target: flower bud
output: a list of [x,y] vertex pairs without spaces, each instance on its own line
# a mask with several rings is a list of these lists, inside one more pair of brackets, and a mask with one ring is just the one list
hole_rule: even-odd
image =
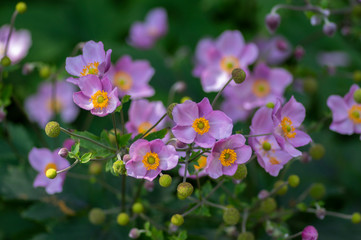
[[18,2],[16,5],[16,7],[15,7],[17,12],[21,14],[25,13],[27,9],[27,7],[26,3],[22,2]]
[[310,153],[304,152],[303,152],[301,156],[300,161],[303,163],[307,163],[311,162],[312,159],[310,155],[308,154]]
[[361,104],[361,89],[357,89],[354,93],[353,97],[355,101],[355,102]]
[[265,21],[266,26],[269,32],[273,34],[278,27],[279,27],[281,19],[279,14],[275,13],[271,13],[266,16]]
[[67,148],[62,148],[58,151],[58,155],[63,158],[67,158],[69,152]]
[[39,72],[39,76],[44,79],[46,79],[50,77],[51,73],[50,67],[48,65],[44,65],[40,68]]
[[46,135],[53,138],[59,136],[60,132],[60,126],[58,122],[52,121],[50,123],[49,121],[45,127],[45,131]]
[[264,199],[268,197],[269,196],[269,192],[266,190],[261,190],[258,194],[258,196],[257,194],[258,199]]
[[240,216],[240,215],[239,211],[235,208],[231,206],[232,207],[226,207],[228,208],[224,210],[223,214],[223,218],[224,222],[228,225],[235,225],[239,222]]
[[183,182],[179,184],[177,188],[177,194],[178,198],[182,199],[181,200],[185,199],[190,196],[193,192],[193,187],[190,183],[186,182]]
[[52,168],[49,168],[46,172],[46,177],[50,179],[54,179],[57,175],[57,173],[56,169]]
[[182,215],[178,214],[176,214],[172,216],[171,219],[171,223],[176,226],[180,226],[184,223],[184,219]]
[[128,238],[135,239],[136,239],[140,237],[141,231],[138,231],[140,230],[136,228],[132,228],[130,231],[128,236],[130,237]]
[[312,94],[316,93],[318,88],[318,84],[316,80],[316,79],[310,77],[305,79],[304,78],[303,85],[303,89],[306,93],[311,94]]
[[31,71],[32,73],[35,67],[35,64],[31,63],[25,63],[23,66],[22,70],[22,74],[25,75],[27,75],[31,73]]
[[262,202],[260,206],[260,210],[268,214],[269,214],[276,210],[277,206],[277,204],[274,198],[268,198],[263,201]]
[[317,240],[318,236],[318,232],[317,232],[316,228],[312,227],[314,226],[308,225],[310,226],[305,227],[302,232],[302,240]]
[[90,222],[95,225],[101,225],[105,220],[106,215],[105,214],[103,210],[99,208],[93,208],[89,213],[88,217]]
[[11,61],[9,57],[8,56],[4,56],[1,60],[1,65],[5,67],[9,66],[10,64],[11,66]]
[[266,105],[266,107],[273,109],[275,105],[273,102],[268,102]]
[[310,196],[314,199],[318,200],[324,197],[324,196],[326,192],[325,186],[323,184],[319,183],[316,183],[312,185],[310,189]]
[[352,214],[351,222],[355,224],[357,224],[361,222],[361,214],[357,212],[356,212]]
[[235,83],[240,84],[245,81],[246,77],[246,73],[244,72],[245,71],[239,68],[234,68],[236,69],[233,69],[232,73],[232,77]]
[[267,151],[271,150],[271,146],[272,147],[270,143],[266,141],[264,142],[263,142],[262,146],[263,150]]
[[169,105],[167,109],[167,114],[169,118],[173,120],[173,116],[172,113],[174,108],[177,104],[178,103],[173,103]]
[[300,182],[300,178],[296,175],[291,175],[290,177],[289,175],[288,182],[291,187],[296,187],[298,186]]
[[304,48],[301,46],[296,46],[295,50],[294,51],[294,56],[296,59],[297,60],[301,60],[305,54]]
[[178,148],[184,148],[188,145],[187,144],[182,142],[178,140],[177,139],[176,146]]
[[126,172],[126,170],[124,162],[122,160],[118,160],[114,162],[112,167],[113,167],[114,174],[115,173],[120,175],[124,175]]
[[320,15],[316,14],[312,16],[310,20],[312,26],[316,26],[321,24],[322,20],[322,15]]
[[317,208],[315,213],[316,217],[322,220],[323,220],[326,215],[326,210],[323,208]]
[[181,81],[176,82],[173,86],[172,86],[175,92],[182,92],[186,89],[186,85],[185,82]]
[[89,166],[89,173],[93,175],[97,175],[101,173],[102,171],[102,164],[99,162],[92,162]]
[[123,160],[125,163],[131,159],[130,155],[129,154],[125,154],[123,157]]
[[280,40],[277,40],[276,45],[277,49],[283,52],[284,50],[285,52],[288,48],[288,45],[286,41],[282,39],[278,39]]
[[160,186],[164,187],[168,187],[170,186],[172,182],[172,178],[171,176],[167,174],[163,174],[159,179],[159,182]]
[[186,96],[182,97],[182,99],[180,101],[180,103],[183,103],[188,100],[191,100],[191,98],[187,96]]
[[124,226],[128,224],[129,222],[129,216],[128,214],[123,212],[124,213],[120,213],[117,217],[117,222],[119,225]]
[[244,232],[240,234],[239,234],[237,238],[237,240],[254,240],[255,238],[253,234],[254,233],[248,232]]
[[152,192],[154,189],[154,182],[150,181],[145,181],[144,186],[144,187],[148,192]]
[[323,27],[323,33],[328,36],[331,37],[335,34],[337,27],[335,23],[331,22],[328,22],[324,24]]
[[353,72],[353,80],[356,82],[361,82],[361,71],[359,70],[357,70]]
[[134,203],[132,207],[132,211],[136,214],[140,214],[144,212],[144,207],[142,203],[138,202],[136,203]]
[[324,149],[323,145],[319,144],[315,144],[313,145],[312,145],[309,151],[309,153],[312,158],[313,159],[318,160],[322,158],[325,154],[325,147]]
[[[277,188],[282,187],[276,192],[279,195],[285,195],[287,192],[288,188],[287,184],[284,183],[286,182],[279,180],[277,181],[276,181],[274,185],[274,189],[279,189]],[[285,185],[283,186],[281,187],[281,185]]]
[[238,165],[237,169],[234,175],[233,174],[233,178],[237,180],[241,180],[247,177],[247,168],[245,164],[241,164],[239,165]]

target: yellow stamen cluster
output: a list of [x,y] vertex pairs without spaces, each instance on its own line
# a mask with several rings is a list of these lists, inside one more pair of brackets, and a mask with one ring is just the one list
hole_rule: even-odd
[[290,138],[294,138],[296,136],[295,129],[292,125],[292,121],[288,117],[284,117],[281,122],[280,124],[281,126],[285,137]]
[[[141,123],[138,127],[138,133],[144,133],[148,130],[153,126],[150,122],[145,122]],[[154,128],[149,132],[154,132],[157,130]]]
[[208,132],[210,128],[209,121],[202,117],[200,118],[195,119],[192,125],[193,128],[198,134],[203,135],[203,134]]
[[194,168],[199,171],[200,170],[204,168],[205,168],[205,167],[207,163],[207,157],[203,156],[202,156],[198,159],[197,163],[198,161],[198,165],[194,165]]
[[107,107],[108,105],[109,100],[108,93],[103,91],[104,90],[99,90],[90,97],[92,98],[88,100],[91,102],[92,101],[94,108],[98,108],[102,109]]
[[142,161],[144,165],[147,170],[154,170],[158,168],[160,160],[157,153],[149,152],[144,156]]
[[237,156],[236,152],[232,149],[224,149],[221,154],[219,158],[223,166],[230,166],[236,161],[237,157]]
[[47,108],[52,112],[56,113],[60,113],[62,109],[63,108],[62,103],[61,101],[55,98],[56,99],[50,99],[47,103]]
[[270,162],[272,165],[276,165],[281,163],[274,157],[270,157]]
[[230,74],[231,74],[233,69],[241,67],[240,66],[239,60],[235,57],[231,56],[226,56],[221,59],[220,65],[221,69],[222,69]]
[[45,167],[44,172],[46,175],[47,170],[52,169],[58,170],[57,169],[57,167],[55,163],[48,163]]
[[114,85],[118,87],[120,89],[124,91],[126,91],[130,89],[132,87],[133,83],[132,77],[127,73],[123,71],[118,71],[114,76]]
[[253,83],[252,90],[253,94],[258,97],[262,98],[267,96],[270,92],[270,86],[269,82],[263,79],[258,79]]
[[349,117],[353,122],[355,124],[361,124],[361,105],[354,105],[349,109],[348,113]]
[[99,72],[98,70],[99,62],[93,62],[95,63],[91,63],[86,66],[84,66],[84,67],[81,73],[80,72],[81,76],[85,76],[89,74],[97,75]]

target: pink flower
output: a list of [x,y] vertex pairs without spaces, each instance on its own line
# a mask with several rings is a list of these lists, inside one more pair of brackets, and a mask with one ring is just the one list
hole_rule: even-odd
[[192,101],[188,100],[181,104],[176,105],[173,110],[173,118],[176,126],[171,129],[175,137],[182,142],[189,144],[194,142],[200,146],[205,148],[209,148],[213,146],[216,139],[222,139],[231,135],[233,127],[232,120],[221,111],[213,111],[208,98],[204,98],[199,104]]
[[136,178],[143,178],[150,181],[157,177],[160,172],[165,170],[169,170],[177,166],[179,156],[178,156],[174,146],[170,145],[165,145],[162,140],[158,139],[149,142],[149,141],[143,139],[139,139],[130,146],[129,154],[131,159],[126,162],[127,175]]
[[112,89],[112,85],[108,78],[104,77],[101,81],[96,75],[91,74],[78,79],[78,86],[82,90],[73,94],[73,99],[75,103],[80,107],[86,110],[90,110],[92,114],[101,117],[105,116],[115,111],[115,110],[120,104],[118,97],[118,91],[116,88]]
[[302,240],[317,240],[318,238],[318,233],[316,228],[310,225],[306,227],[305,227],[303,231],[302,232]]
[[260,38],[256,40],[255,41],[259,50],[259,54],[260,54],[259,58],[264,61],[269,65],[277,65],[282,63],[287,59],[289,58],[292,53],[292,47],[288,41],[282,36],[275,36],[269,39]]
[[342,134],[350,135],[354,133],[361,134],[361,104],[356,103],[353,97],[354,93],[360,87],[354,83],[350,89],[348,93],[343,97],[336,95],[332,95],[328,98],[327,102],[327,106],[331,109],[333,121],[330,127],[331,130]]
[[196,51],[196,65],[193,71],[193,75],[201,78],[201,83],[204,91],[207,92],[219,91],[231,77],[231,73],[234,68],[240,68],[245,69],[256,60],[259,51],[254,43],[246,44],[242,35],[239,31],[226,31],[214,41],[210,39],[203,39],[198,43]]
[[212,149],[211,153],[207,162],[206,173],[212,178],[218,178],[223,175],[233,176],[237,169],[239,164],[243,164],[247,162],[250,158],[252,154],[251,147],[245,145],[245,140],[244,136],[240,134],[236,134],[229,137],[225,139],[220,140],[216,143]]
[[223,93],[224,100],[221,105],[221,108],[225,113],[228,116],[234,121],[232,122],[242,121],[246,120],[249,116],[251,114],[251,110],[247,110],[245,109],[243,104],[246,100],[245,96],[238,93],[239,87],[237,86],[227,86]]

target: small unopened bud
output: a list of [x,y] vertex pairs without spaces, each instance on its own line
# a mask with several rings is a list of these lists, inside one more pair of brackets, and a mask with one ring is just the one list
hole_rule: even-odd
[[186,85],[185,82],[179,81],[177,82],[173,85],[173,87],[174,91],[179,93],[184,91],[186,89]]
[[113,169],[114,173],[118,174],[123,175],[126,173],[126,170],[124,162],[120,160],[118,160],[114,162],[113,165]]
[[355,101],[355,102],[361,104],[361,89],[357,89],[354,93],[353,97]]
[[278,39],[280,40],[277,40],[276,45],[277,49],[283,52],[284,50],[285,52],[288,48],[288,45],[286,41],[282,39]]
[[260,206],[260,210],[268,214],[269,214],[276,210],[277,206],[277,204],[274,198],[266,198],[266,199],[262,201]]
[[150,181],[145,181],[144,186],[144,187],[148,192],[152,192],[154,189],[154,182]]
[[353,72],[353,80],[356,82],[361,82],[361,71],[359,70],[357,70]]
[[183,103],[188,100],[192,100],[191,99],[189,96],[185,96],[181,98],[180,103]]
[[63,158],[67,158],[69,152],[67,148],[62,148],[58,151],[58,155]]
[[314,227],[310,225],[310,226],[305,227],[302,232],[302,240],[317,240],[318,238],[318,233],[316,229],[315,227],[314,229]]
[[167,114],[169,118],[173,120],[173,116],[172,113],[174,108],[177,104],[178,103],[173,103],[169,105],[167,109]]
[[273,109],[275,105],[273,102],[268,102],[266,105],[266,107]]
[[176,146],[178,148],[184,148],[188,145],[187,144],[182,142],[178,140],[177,139]]
[[57,173],[56,169],[52,168],[49,168],[46,172],[46,177],[50,179],[54,179],[57,175]]
[[16,5],[16,11],[21,14],[25,13],[27,9],[27,7],[26,3],[22,2],[18,2]]
[[143,204],[142,204],[139,202],[135,203],[134,203],[132,207],[132,211],[137,214],[140,214],[144,212],[144,208]]
[[289,175],[288,182],[291,187],[296,187],[298,186],[300,182],[300,178],[296,175],[291,175],[290,177]]
[[301,60],[305,54],[305,51],[303,47],[301,46],[297,46],[294,51],[294,56],[296,59],[297,60]]
[[304,152],[303,152],[301,157],[300,160],[302,163],[308,163],[312,161],[312,159],[310,155],[308,154],[310,153]]
[[314,144],[314,146],[313,144],[309,150],[309,153],[312,158],[313,159],[318,160],[322,158],[325,154],[325,149],[322,144]]
[[140,230],[136,228],[132,228],[130,231],[128,236],[130,237],[128,238],[135,239],[136,239],[140,237],[141,232]]
[[335,23],[331,22],[328,22],[324,24],[323,27],[323,33],[328,36],[331,37],[334,35],[337,29],[337,25]]
[[279,189],[276,193],[279,195],[283,195],[287,193],[288,187],[286,183],[285,185],[285,182],[280,180],[278,181],[276,181],[274,185],[274,189],[278,189],[279,187]]
[[254,240],[255,238],[253,234],[254,233],[248,232],[244,232],[240,234],[239,234],[237,238],[237,240]]
[[9,66],[10,64],[11,66],[11,61],[9,57],[8,56],[4,56],[1,60],[1,65],[5,67]]
[[316,183],[312,185],[310,189],[310,196],[314,199],[318,200],[324,197],[324,196],[326,192],[325,186],[323,184],[319,183]]
[[89,166],[89,173],[93,175],[97,175],[101,173],[103,168],[102,165],[102,163],[98,162],[92,162]]
[[45,127],[45,131],[46,135],[53,138],[59,136],[60,132],[60,126],[58,122],[52,121],[50,123],[49,121]]
[[235,83],[240,84],[245,81],[246,77],[246,75],[245,71],[239,68],[234,68],[236,69],[233,69],[232,73],[232,77]]
[[316,79],[309,77],[311,78],[308,78],[304,79],[303,84],[303,90],[307,93],[312,94],[316,93],[318,88],[318,84],[316,80]]
[[223,214],[223,218],[224,222],[228,225],[236,225],[239,221],[240,217],[240,213],[239,212],[236,208],[232,207],[226,207],[228,208],[224,210]]
[[48,65],[44,65],[40,68],[39,72],[39,76],[44,79],[50,78],[48,77],[51,75],[51,71],[49,66]]
[[271,13],[266,16],[265,21],[266,26],[269,32],[273,34],[278,27],[279,27],[281,20],[281,18],[279,14],[275,13]]
[[126,213],[120,213],[117,217],[117,223],[122,226],[124,226],[128,224],[129,222],[129,215]]
[[263,150],[267,151],[271,150],[272,145],[268,142],[266,141],[264,142],[263,142],[262,146]]
[[355,224],[357,224],[361,222],[361,214],[357,212],[356,212],[352,214],[351,222]]
[[315,213],[316,217],[322,220],[325,218],[326,214],[326,210],[323,208],[318,208]]
[[23,66],[22,70],[22,74],[25,75],[27,75],[31,73],[31,71],[32,73],[35,67],[35,64],[31,63],[25,63]]
[[103,210],[99,208],[93,208],[89,213],[88,217],[90,222],[95,225],[101,225],[105,220],[106,215],[105,214]]
[[131,159],[130,155],[129,154],[125,154],[123,157],[123,160],[125,163]]
[[180,226],[184,223],[184,219],[182,215],[178,214],[176,214],[172,216],[171,219],[171,223],[176,226]]
[[234,175],[233,174],[233,178],[237,180],[241,180],[247,177],[247,168],[245,164],[241,164],[239,165],[238,165],[237,169]]
[[268,197],[269,196],[269,192],[266,190],[262,190],[258,193],[257,197],[260,199],[264,199]]
[[177,188],[177,195],[179,199],[183,200],[190,196],[193,192],[193,187],[190,183],[186,182],[183,182],[179,184]]
[[172,178],[171,176],[167,174],[163,174],[159,179],[159,182],[160,186],[164,187],[168,187],[170,186],[172,182]]

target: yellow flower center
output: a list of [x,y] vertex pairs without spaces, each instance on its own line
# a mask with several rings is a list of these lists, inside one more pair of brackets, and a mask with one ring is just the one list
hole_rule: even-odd
[[261,98],[267,96],[270,92],[270,86],[269,82],[263,79],[258,79],[253,83],[252,90],[253,94]]
[[[145,122],[141,123],[138,127],[138,133],[144,133],[148,130],[153,126],[150,122]],[[156,130],[156,128],[154,128],[149,132],[152,133],[150,132],[155,132]]]
[[126,91],[130,89],[132,87],[133,83],[132,77],[127,73],[122,71],[118,71],[114,76],[114,85],[118,87],[120,89],[124,91]]
[[276,165],[281,163],[274,157],[271,157],[270,159],[270,163],[273,165]]
[[238,59],[236,57],[230,56],[226,56],[221,59],[220,65],[221,69],[222,69],[228,73],[232,73],[232,70],[236,68],[239,68],[240,64]]
[[48,100],[47,104],[47,108],[52,112],[56,113],[60,113],[63,107],[61,101],[59,101],[59,100],[55,98],[56,99],[52,99]]
[[92,101],[94,108],[98,108],[102,109],[107,107],[108,105],[109,98],[107,94],[109,93],[102,91],[104,90],[99,90],[90,97],[92,98],[88,100],[91,101]]
[[290,138],[294,138],[296,136],[295,129],[292,125],[292,121],[288,117],[284,117],[281,122],[280,124],[281,126],[285,137]]
[[200,170],[204,168],[206,166],[207,162],[207,158],[208,157],[202,156],[197,160],[198,164],[199,165],[194,165],[194,168],[199,171]]
[[219,158],[223,166],[230,166],[236,161],[237,157],[237,155],[233,149],[224,149],[221,154]]
[[47,171],[49,169],[53,169],[57,170],[57,167],[55,163],[48,163],[45,168],[44,171],[45,175]]
[[209,121],[202,117],[200,118],[195,119],[192,126],[195,131],[199,134],[203,135],[203,134],[208,132],[210,128]]
[[361,124],[361,105],[354,105],[349,109],[348,113],[349,117],[354,123],[355,124]]
[[85,76],[89,74],[97,75],[99,72],[98,70],[99,62],[93,62],[95,63],[91,63],[85,66],[84,67],[81,73],[80,72],[81,76]]
[[154,170],[158,168],[160,160],[157,153],[149,152],[144,156],[142,161],[144,165],[147,170]]

